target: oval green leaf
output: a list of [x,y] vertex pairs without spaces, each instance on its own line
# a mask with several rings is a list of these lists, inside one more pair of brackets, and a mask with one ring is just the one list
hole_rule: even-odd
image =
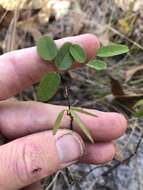
[[94,143],[94,139],[93,139],[90,131],[82,122],[80,118],[74,111],[70,110],[70,112],[75,122],[76,122],[83,132],[92,143]]
[[58,90],[60,85],[61,79],[59,74],[54,72],[50,72],[52,73],[49,73],[45,76],[44,76],[39,85],[37,91],[37,96],[40,101],[47,101],[53,97],[56,93]]
[[39,55],[43,60],[50,61],[54,60],[57,55],[58,51],[58,50],[54,41],[51,37],[45,36],[41,38],[40,38],[37,43],[37,50]]
[[65,110],[61,111],[58,115],[54,125],[53,131],[53,135],[55,135],[60,127],[62,119],[63,119],[64,114]]
[[66,70],[70,68],[71,68],[71,67],[74,62],[74,60],[70,53],[69,49],[72,44],[68,42],[66,43],[62,46],[58,52],[57,56],[55,60],[55,63],[58,68],[58,69],[62,70]]
[[106,70],[107,68],[107,63],[103,61],[99,60],[93,60],[89,61],[90,62],[86,65],[89,67],[97,70]]
[[82,48],[77,44],[72,44],[70,47],[70,52],[74,59],[76,61],[80,63],[84,63],[86,61],[87,57],[85,52],[83,48]]
[[122,54],[127,53],[129,52],[129,48],[125,45],[119,44],[112,44],[114,45],[110,45],[108,46],[102,47],[98,50],[97,51],[96,55],[99,57],[110,57]]

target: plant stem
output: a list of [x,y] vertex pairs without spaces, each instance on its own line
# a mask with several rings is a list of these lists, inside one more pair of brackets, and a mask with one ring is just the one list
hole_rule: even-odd
[[73,130],[73,119],[74,119],[70,112],[71,106],[70,97],[69,92],[69,88],[67,84],[66,85],[66,81],[62,75],[59,76],[61,76],[61,80],[64,87],[64,96],[67,103],[68,109],[67,115],[70,117],[70,130]]
[[[61,81],[64,88],[64,97],[67,103],[68,109],[67,114],[70,118],[70,130],[73,130],[73,119],[74,119],[71,114],[70,112],[71,106],[70,97],[69,92],[69,88],[64,77],[62,77],[64,76],[60,74],[61,78]],[[68,168],[65,168],[65,172],[69,182],[69,184],[72,184],[74,181],[70,171]]]

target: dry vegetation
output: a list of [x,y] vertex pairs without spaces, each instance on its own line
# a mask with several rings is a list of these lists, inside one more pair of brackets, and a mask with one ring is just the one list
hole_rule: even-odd
[[[46,34],[53,36],[54,39],[85,33],[92,33],[98,35],[103,45],[114,42],[126,43],[130,49],[130,53],[125,56],[119,56],[118,58],[108,60],[109,66],[107,72],[94,72],[87,68],[83,68],[70,72],[67,78],[72,77],[72,82],[70,82],[70,98],[74,106],[82,106],[107,111],[115,111],[124,113],[129,121],[129,128],[126,134],[119,140],[117,148],[117,153],[113,162],[107,165],[99,167],[88,174],[86,173],[96,166],[79,165],[71,167],[71,174],[74,179],[73,181],[78,183],[72,185],[68,184],[71,177],[66,175],[64,170],[51,177],[46,181],[47,187],[53,178],[53,184],[46,189],[100,189],[100,190],[117,189],[141,190],[143,186],[143,145],[139,147],[137,153],[134,157],[123,163],[122,161],[134,152],[142,134],[142,121],[133,116],[133,106],[135,102],[143,98],[143,80],[142,76],[143,70],[143,4],[142,0],[109,0],[105,1],[101,0],[42,0],[12,0],[0,0],[0,50],[1,54],[13,50],[33,46],[41,35]],[[28,100],[36,99],[33,86],[16,97],[19,99]],[[66,104],[61,92],[59,92],[55,98],[50,102],[57,104]],[[113,167],[120,162],[118,169]],[[108,172],[101,175],[110,168],[113,169]],[[83,171],[85,176],[83,179]]]

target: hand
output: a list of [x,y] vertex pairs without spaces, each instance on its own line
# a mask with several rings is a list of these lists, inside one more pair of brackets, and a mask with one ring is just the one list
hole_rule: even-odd
[[[1,145],[0,150],[0,190],[15,190],[23,188],[26,190],[40,190],[41,188],[39,181],[46,176],[50,175],[58,170],[78,161],[86,163],[91,163],[96,164],[108,162],[113,158],[115,151],[114,145],[112,141],[121,136],[124,132],[127,126],[127,123],[125,119],[121,114],[115,113],[106,113],[94,110],[90,110],[99,116],[96,118],[81,114],[80,115],[81,119],[90,129],[95,140],[95,144],[90,144],[76,125],[74,123],[74,128],[75,132],[69,130],[70,118],[66,114],[62,122],[62,127],[54,137],[52,134],[52,128],[58,113],[63,110],[63,106],[58,106],[46,104],[38,102],[22,102],[6,100],[0,102],[0,132],[10,140],[7,144]],[[47,65],[38,57],[35,46],[34,48],[30,48],[16,51],[5,54],[0,57],[0,99],[3,100],[19,92],[23,89],[39,81],[46,72],[54,70],[52,64]],[[94,35],[87,34],[75,37],[67,38],[55,41],[59,46],[67,40],[73,42],[79,43],[85,50],[90,58],[95,56],[96,49],[99,47],[99,43],[97,39]]]

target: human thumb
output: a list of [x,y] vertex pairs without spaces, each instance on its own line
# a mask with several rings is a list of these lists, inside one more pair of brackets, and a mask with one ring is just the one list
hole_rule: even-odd
[[[0,147],[0,189],[5,190],[13,190],[20,189],[29,185],[45,177],[50,175],[58,170],[68,166],[76,162],[83,155],[84,151],[84,144],[80,136],[76,133],[69,130],[62,130],[61,128],[55,136],[52,133],[52,131],[47,131],[31,135],[15,140]],[[5,178],[7,182],[5,184]]]

